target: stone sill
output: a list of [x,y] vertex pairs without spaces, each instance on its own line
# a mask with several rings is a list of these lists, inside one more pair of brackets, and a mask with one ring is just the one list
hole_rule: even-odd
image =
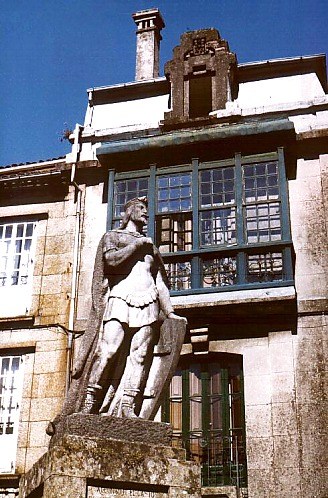
[[18,488],[21,476],[20,474],[12,473],[0,473],[0,491],[4,490],[8,491],[9,489],[7,488]]
[[[235,486],[215,486],[211,487],[202,487],[201,490],[201,495],[203,498],[213,496],[215,496],[215,498],[240,498],[245,495],[244,494],[240,494],[240,489]],[[242,488],[245,490],[246,492],[246,488]]]
[[296,301],[296,292],[294,286],[288,286],[284,287],[257,289],[241,290],[235,291],[199,294],[180,296],[173,296],[170,298],[175,309],[186,308],[209,307],[242,304],[272,303],[274,301]]
[[35,317],[34,315],[19,315],[21,316],[1,317],[0,315],[0,327],[7,328],[19,328],[23,326],[31,325],[34,323]]

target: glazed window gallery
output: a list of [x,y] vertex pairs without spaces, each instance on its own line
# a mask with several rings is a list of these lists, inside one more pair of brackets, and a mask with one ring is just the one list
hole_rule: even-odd
[[235,289],[288,285],[293,285],[292,248],[288,210],[288,201],[283,150],[279,148],[277,152],[258,156],[243,157],[238,153],[231,160],[202,162],[195,159],[186,164],[163,168],[151,165],[149,170],[111,174],[109,189],[109,227],[117,227],[125,203],[133,197],[148,196],[149,207],[148,235],[152,237],[162,254],[169,278],[172,294],[206,292]]

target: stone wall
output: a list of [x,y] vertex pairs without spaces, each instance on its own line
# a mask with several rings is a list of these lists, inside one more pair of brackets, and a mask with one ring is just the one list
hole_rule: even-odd
[[24,367],[23,393],[20,409],[20,422],[18,434],[18,446],[16,460],[16,473],[24,473],[47,450],[49,438],[44,431],[48,423],[61,409],[65,393],[67,365],[67,333],[55,324],[67,327],[70,303],[76,206],[74,199],[74,190],[73,186],[66,196],[54,196],[49,190],[37,203],[35,192],[24,196],[24,203],[16,206],[7,205],[0,207],[0,216],[15,220],[18,215],[37,220],[35,261],[33,274],[31,307],[26,316],[17,323],[6,317],[1,317],[1,348],[8,354],[22,354]]

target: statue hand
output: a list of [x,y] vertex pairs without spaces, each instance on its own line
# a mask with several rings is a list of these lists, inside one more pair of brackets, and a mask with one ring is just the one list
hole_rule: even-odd
[[153,246],[153,242],[151,238],[149,237],[143,237],[136,239],[136,244],[139,246],[149,246],[149,245]]

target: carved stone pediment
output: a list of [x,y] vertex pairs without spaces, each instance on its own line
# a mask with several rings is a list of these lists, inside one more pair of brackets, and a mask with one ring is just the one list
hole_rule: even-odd
[[198,121],[206,118],[210,119],[209,112],[225,108],[227,102],[236,99],[238,88],[236,76],[237,62],[235,54],[230,51],[228,43],[220,37],[219,32],[213,28],[183,33],[180,45],[175,47],[172,60],[166,63],[164,72],[171,85],[171,110],[165,114],[164,120],[161,124],[164,128],[176,125],[184,126],[191,121]]

